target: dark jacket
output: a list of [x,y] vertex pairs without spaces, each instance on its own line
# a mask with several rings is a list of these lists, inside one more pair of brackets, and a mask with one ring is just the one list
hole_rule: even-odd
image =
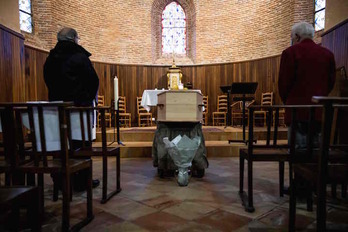
[[52,49],[44,65],[44,78],[47,88],[48,86],[49,100],[52,101],[72,101],[79,106],[88,106],[92,105],[97,93],[99,86],[99,79],[89,59],[90,53],[79,45],[69,41],[59,41],[56,45],[54,49]]
[[[335,62],[333,53],[327,49],[316,44],[311,39],[305,39],[299,43],[290,47],[283,51],[281,58],[278,84],[279,94],[284,104],[289,105],[303,105],[312,104],[312,96],[327,96],[333,88],[335,80]],[[298,111],[298,119],[302,121],[308,120],[308,113],[304,111]],[[286,109],[285,122],[288,126],[291,121],[291,111]],[[317,111],[315,119],[321,121],[321,112]]]

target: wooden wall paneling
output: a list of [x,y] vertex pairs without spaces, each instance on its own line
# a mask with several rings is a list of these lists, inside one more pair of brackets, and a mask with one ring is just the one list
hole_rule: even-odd
[[[277,86],[280,59],[280,55],[263,59],[233,63],[205,65],[187,66],[180,67],[183,73],[183,82],[192,82],[195,89],[200,89],[204,95],[209,95],[209,116],[216,110],[217,104],[217,96],[221,94],[220,85],[229,85],[234,82],[239,82],[256,81],[260,83],[256,93],[256,100],[260,100],[262,92],[273,91],[277,102],[279,100]],[[133,126],[137,125],[137,115],[136,96],[142,96],[144,89],[167,88],[167,71],[170,66],[121,65],[123,64],[107,64],[99,62],[92,62],[100,79],[99,93],[105,95],[108,106],[114,98],[114,93],[113,80],[116,74],[119,79],[119,95],[127,97],[127,112],[131,112]],[[26,100],[45,100],[44,97],[47,97],[46,87],[43,81],[42,75],[44,62],[47,56],[47,52],[35,49],[25,46],[26,76],[25,90],[21,92],[26,95]],[[154,107],[150,110],[156,115],[156,108]]]
[[[347,19],[327,31],[322,35],[322,45],[332,51],[334,55],[336,64],[336,68],[342,67],[343,65],[348,73],[348,19]],[[340,115],[341,121],[341,126],[338,137],[342,142],[346,143],[348,139],[348,119],[347,121],[348,116],[348,112],[341,112],[344,113]],[[347,87],[346,85],[346,81],[342,80],[336,79],[336,83],[334,88],[336,88],[336,92],[331,93],[334,94],[342,96],[345,96]]]
[[105,103],[109,102],[106,100],[108,93],[105,93],[105,68],[107,65],[108,64],[99,63],[95,62],[94,64],[93,62],[93,66],[99,78],[99,84],[98,95],[104,95]]
[[31,47],[25,46],[25,101],[39,101],[48,100],[48,90],[44,81],[43,70],[44,64],[48,55],[48,52],[42,51]]
[[2,102],[17,102],[24,101],[25,97],[25,92],[24,67],[24,37],[20,34],[0,24],[0,81],[1,85],[0,100]]
[[36,52],[32,49],[26,47],[25,52],[25,100],[30,101],[36,101],[37,99],[37,87],[35,75],[35,70],[36,56],[35,57]]
[[37,91],[38,91],[37,95],[38,99],[36,100],[48,100],[48,90],[45,83],[44,78],[44,74],[43,70],[44,64],[48,56],[48,53],[39,53],[37,56],[36,60],[35,69],[36,73],[35,73],[37,80]]
[[337,25],[322,35],[322,46],[327,48],[334,53],[336,63],[336,67],[346,66],[345,67],[348,72],[348,19]]
[[111,68],[110,64],[107,64],[104,70],[104,78],[105,84],[104,88],[106,99],[106,105],[111,106],[112,100],[114,97],[112,93],[111,89],[114,88],[113,81],[110,80],[113,80],[110,70]]
[[12,75],[13,63],[18,62],[18,60],[13,57],[13,49],[11,46],[11,41],[14,36],[10,33],[7,31],[1,30],[2,34],[1,35],[2,39],[1,50],[2,48],[1,58],[2,62],[1,63],[1,69],[3,70],[1,83],[3,87],[2,88],[2,96],[1,100],[5,102],[9,102],[13,101],[13,88]]
[[25,66],[24,51],[24,39],[20,38],[21,37],[16,37],[16,39],[12,40],[14,45],[13,56],[14,60],[16,60],[20,62],[18,63],[14,63],[14,68],[12,69],[13,85],[13,92],[12,90],[13,97],[13,101],[16,102],[21,102],[25,101],[25,91],[23,94],[23,89],[25,90],[24,85],[25,87],[25,79],[24,70]]

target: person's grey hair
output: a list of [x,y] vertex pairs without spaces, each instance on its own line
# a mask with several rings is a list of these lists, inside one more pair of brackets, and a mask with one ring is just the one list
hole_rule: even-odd
[[306,22],[301,22],[294,24],[291,31],[291,37],[292,37],[296,34],[303,39],[307,38],[312,39],[313,39],[315,30],[314,29],[312,25]]
[[75,42],[75,38],[78,38],[78,35],[76,30],[72,28],[65,27],[59,31],[57,35],[57,40],[60,41],[68,41]]

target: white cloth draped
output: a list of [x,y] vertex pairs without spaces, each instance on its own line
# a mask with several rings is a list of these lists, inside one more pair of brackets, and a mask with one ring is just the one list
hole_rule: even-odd
[[[46,145],[47,151],[56,151],[61,149],[60,136],[59,128],[59,124],[58,107],[47,107],[43,109],[44,126]],[[70,115],[72,138],[74,140],[82,140],[82,133],[80,127],[80,117],[78,112],[72,112]],[[39,124],[38,113],[37,108],[34,108],[34,125],[37,144],[37,151],[41,151],[40,132],[39,128]],[[92,115],[95,115],[95,112],[91,114],[90,119],[93,126],[92,131],[92,140],[96,139],[95,117]],[[30,128],[28,114],[23,112],[22,117],[22,121],[25,127]],[[83,116],[84,125],[85,137],[88,140],[87,120],[87,116],[85,112]]]
[[158,102],[157,94],[164,92],[169,90],[144,90],[142,97],[141,106],[145,108],[149,113],[150,110],[150,106],[156,106]]

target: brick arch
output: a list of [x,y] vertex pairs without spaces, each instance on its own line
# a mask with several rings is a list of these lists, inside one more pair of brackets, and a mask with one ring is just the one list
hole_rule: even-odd
[[[153,63],[162,56],[162,31],[161,27],[162,13],[164,9],[169,3],[174,2],[173,0],[154,0],[152,5],[151,12],[151,32],[152,54],[152,59]],[[187,26],[186,35],[187,42],[186,46],[187,52],[187,57],[191,59],[194,63],[196,60],[196,11],[195,6],[193,0],[176,0],[176,2],[181,5],[186,15],[186,28]]]

